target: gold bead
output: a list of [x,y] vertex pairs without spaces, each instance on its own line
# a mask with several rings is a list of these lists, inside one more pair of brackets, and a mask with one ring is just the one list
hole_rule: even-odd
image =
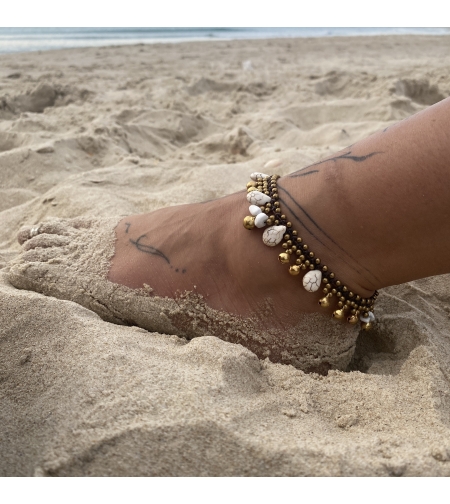
[[361,323],[361,329],[366,331],[371,329],[373,326],[371,322],[369,322],[363,323],[365,322]]
[[304,255],[300,253],[300,258],[303,262],[305,260],[305,256]]
[[334,294],[338,293],[337,292],[336,289],[333,288],[331,292]]
[[309,257],[312,258],[314,257],[314,252],[309,252]]
[[254,187],[256,186],[256,182],[255,181],[251,181],[247,183],[246,186],[247,188]]
[[330,278],[333,278],[331,279],[335,278],[335,274],[334,273],[331,273],[329,274]]
[[292,227],[292,223],[291,222],[287,222],[286,225],[287,228],[291,228]]
[[342,289],[345,293],[346,292],[348,291],[348,288],[344,285]]
[[293,230],[292,233],[293,236],[297,236],[297,231]]
[[297,250],[296,253],[297,256],[301,256],[301,251],[299,250]]
[[256,187],[252,186],[253,187],[249,187],[247,190],[247,193],[249,193],[253,191],[257,191],[258,189]]
[[293,252],[296,252],[297,250],[297,248],[294,244],[291,248]]
[[302,242],[302,238],[301,237],[297,237],[297,243],[301,243]]
[[288,247],[287,243],[283,243],[282,246],[282,248],[287,249]]
[[275,225],[279,225],[279,220],[275,219],[277,220],[274,221]]
[[328,270],[327,266],[323,266],[322,269],[323,272],[327,272]]
[[261,211],[264,211],[265,210],[265,206],[260,206]]
[[331,289],[331,284],[327,283],[326,286],[328,289]]
[[309,267],[310,263],[309,259],[308,261],[307,259],[304,264],[305,264],[305,266]]
[[271,208],[265,208],[264,212],[267,214],[269,214],[271,210],[269,209]]
[[341,284],[341,283],[338,279],[336,282],[336,286],[340,286]]
[[343,302],[339,301],[338,303],[338,307],[341,308],[343,307]]
[[328,296],[324,296],[326,297],[320,299],[318,303],[321,307],[329,307],[330,303],[329,304]]
[[289,273],[294,276],[299,274],[300,272],[300,267],[297,265],[291,265],[289,269]]
[[333,312],[332,317],[336,319],[341,320],[345,317],[345,314],[343,309],[338,309]]
[[284,252],[279,254],[278,259],[280,263],[285,264],[290,262],[289,254],[288,254]]
[[270,192],[266,190],[265,192],[264,190],[264,194],[268,196],[270,195]]
[[320,264],[321,261],[318,257],[317,259],[316,257],[315,262],[317,265]]
[[301,266],[302,271],[303,270],[306,270],[307,266],[303,263]]
[[358,321],[358,317],[356,315],[352,315],[347,318],[347,322],[350,324],[356,324]]
[[288,240],[287,243],[289,247],[292,245],[292,241],[290,240]]
[[302,261],[300,259],[296,259],[296,263],[297,265],[301,265]]
[[292,249],[287,249],[287,253],[291,255],[292,253]]
[[284,237],[285,240],[289,240],[290,239],[290,235],[289,234],[285,234]]
[[279,207],[280,205],[280,203],[279,202],[275,202],[274,205],[275,207]]
[[315,265],[311,264],[310,264],[309,268],[310,270],[314,270],[315,269]]
[[255,217],[251,216],[246,216],[244,219],[243,224],[246,229],[253,229],[255,226]]
[[349,296],[350,298],[354,296],[354,294],[351,290],[349,293]]
[[323,291],[324,293],[328,293],[328,289],[326,288],[324,288]]
[[322,282],[325,284],[329,283],[328,282],[328,278],[324,277],[326,278],[323,278]]
[[306,250],[304,251],[308,250],[308,245],[304,244],[303,246],[303,250]]
[[283,220],[287,219],[286,218],[286,217],[283,213],[281,216],[282,221]]

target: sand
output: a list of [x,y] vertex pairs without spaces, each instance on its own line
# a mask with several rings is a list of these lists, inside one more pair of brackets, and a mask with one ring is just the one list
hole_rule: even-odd
[[243,346],[218,339],[212,334],[192,339],[110,322],[74,302],[14,287],[7,277],[21,250],[15,238],[20,227],[55,218],[113,219],[170,205],[201,201],[241,190],[251,172],[273,159],[282,161],[277,170],[282,176],[317,160],[450,95],[450,58],[447,37],[395,36],[193,43],[82,49],[0,56],[0,453],[0,476],[148,475],[257,476],[344,475],[389,476],[450,475],[450,313],[449,276],[425,279],[382,290],[377,307],[378,323],[373,331],[359,334],[352,359],[344,370],[331,370],[327,376],[305,373],[295,367],[263,360]]

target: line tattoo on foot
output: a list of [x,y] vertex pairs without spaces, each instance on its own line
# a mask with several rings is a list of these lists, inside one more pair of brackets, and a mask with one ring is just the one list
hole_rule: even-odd
[[141,241],[148,236],[145,234],[140,236],[137,240],[133,240],[131,238],[129,241],[140,251],[148,254],[157,256],[163,258],[170,266],[170,261],[168,257],[162,252],[153,246],[142,243],[141,242]]

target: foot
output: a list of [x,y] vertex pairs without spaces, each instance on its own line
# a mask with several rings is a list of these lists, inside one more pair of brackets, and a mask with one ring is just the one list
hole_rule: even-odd
[[120,220],[81,219],[48,221],[41,224],[36,235],[36,227],[20,230],[18,238],[23,245],[23,253],[10,264],[9,279],[14,286],[76,302],[94,311],[107,321],[137,325],[151,331],[174,334],[188,338],[204,335],[214,335],[227,341],[244,345],[262,358],[293,365],[306,371],[326,372],[330,368],[344,369],[351,359],[358,331],[356,327],[337,323],[331,319],[332,308],[324,309],[318,305],[319,294],[306,292],[301,285],[301,275],[294,277],[288,273],[288,268],[277,261],[278,248],[266,247],[261,240],[262,230],[247,231],[242,225],[243,218],[248,212],[248,204],[243,191],[212,202],[165,208],[149,214],[133,215]]

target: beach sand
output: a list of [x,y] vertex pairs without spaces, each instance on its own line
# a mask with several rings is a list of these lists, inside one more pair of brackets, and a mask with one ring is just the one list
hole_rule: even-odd
[[52,218],[114,218],[176,204],[203,201],[243,189],[251,171],[261,170],[267,161],[279,159],[278,173],[287,175],[450,95],[450,38],[434,36],[364,37],[205,42],[79,49],[0,56],[0,454],[0,476],[240,476],[450,476],[450,276],[430,278],[382,290],[377,305],[378,322],[373,331],[359,334],[352,360],[345,371],[331,370],[327,376],[308,374],[292,366],[258,359],[249,349],[208,335],[191,340],[104,321],[95,313],[75,303],[13,287],[8,281],[9,262],[16,259],[21,249],[15,238],[20,227]]

